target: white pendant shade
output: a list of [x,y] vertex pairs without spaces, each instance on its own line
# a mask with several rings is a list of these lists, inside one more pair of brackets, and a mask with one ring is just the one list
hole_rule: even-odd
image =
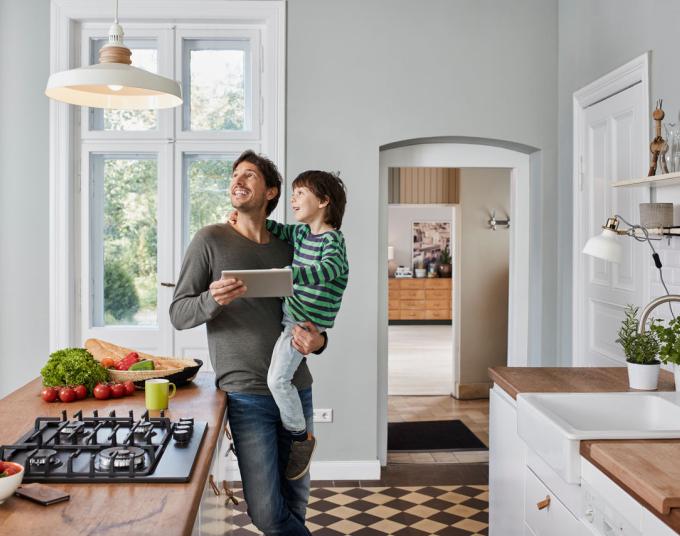
[[590,238],[585,245],[582,251],[585,254],[608,261],[618,263],[621,261],[622,253],[622,247],[617,238],[617,232],[605,228],[602,233]]
[[181,89],[177,81],[122,63],[100,63],[94,65],[55,73],[50,76],[45,93],[50,98],[72,104],[99,108],[132,110],[147,109],[158,109],[174,107],[182,104]]

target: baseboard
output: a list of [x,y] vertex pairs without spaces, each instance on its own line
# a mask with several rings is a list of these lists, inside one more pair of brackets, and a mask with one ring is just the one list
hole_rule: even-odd
[[[380,480],[381,468],[379,460],[354,460],[352,461],[313,461],[311,465],[310,472],[312,480]],[[224,469],[224,478],[231,482],[241,480],[239,469],[236,460],[232,457],[225,462]]]
[[470,383],[460,383],[456,382],[456,390],[455,398],[463,400],[478,399],[488,399],[490,389],[492,386],[492,382]]

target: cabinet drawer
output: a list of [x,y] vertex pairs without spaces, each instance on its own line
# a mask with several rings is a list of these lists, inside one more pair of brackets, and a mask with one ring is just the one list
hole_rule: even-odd
[[428,300],[426,303],[426,309],[438,310],[445,309],[450,309],[450,300]]
[[426,302],[423,300],[401,300],[400,302],[402,311],[407,310],[424,310]]
[[388,312],[388,320],[400,320],[401,318],[401,314],[400,310],[390,309]]
[[429,320],[451,320],[451,309],[442,309],[436,310],[430,309],[426,309],[425,314],[425,318]]
[[398,290],[400,287],[400,281],[399,279],[389,278],[388,281],[388,287],[390,291],[394,290]]
[[400,320],[421,320],[425,319],[425,312],[422,310],[406,310],[402,309],[400,313]]
[[401,290],[410,289],[424,289],[426,280],[424,279],[412,279],[407,278],[399,280]]
[[401,308],[401,304],[400,300],[396,300],[390,299],[388,303],[388,307],[390,311],[393,310],[398,310]]
[[[528,467],[525,473],[526,482],[525,489],[525,522],[535,536],[585,536],[589,534],[589,530],[582,524],[578,520]],[[539,510],[537,504],[549,498],[549,506]]]
[[406,289],[400,291],[400,296],[402,300],[425,300],[425,290],[420,290]]
[[431,279],[427,279],[425,284],[425,288],[430,289],[451,289],[451,278],[433,278]]
[[425,292],[425,298],[428,300],[451,300],[451,291],[446,289],[440,290],[427,289]]
[[397,300],[401,299],[402,293],[400,290],[394,290],[390,289],[388,295],[390,300]]

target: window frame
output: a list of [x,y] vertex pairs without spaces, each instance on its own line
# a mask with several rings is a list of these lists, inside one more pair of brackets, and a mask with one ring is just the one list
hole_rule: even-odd
[[[88,110],[51,100],[49,104],[49,174],[50,194],[49,285],[50,349],[83,344],[80,328],[82,324],[81,296],[86,290],[83,286],[83,261],[89,258],[89,249],[82,251],[82,236],[87,225],[81,219],[82,206],[88,186],[81,161],[92,147],[101,143],[103,152],[112,153],[128,145],[126,152],[141,152],[146,144],[162,146],[167,158],[158,157],[159,167],[164,159],[174,167],[173,149],[175,112],[167,111],[173,117],[172,131],[148,131],[123,132],[124,140],[117,138],[122,131],[90,131]],[[286,0],[143,0],[126,3],[121,13],[123,26],[128,37],[150,37],[149,28],[154,28],[166,36],[174,34],[179,25],[191,29],[211,29],[217,24],[223,27],[237,27],[261,32],[261,100],[268,105],[259,109],[263,112],[259,139],[242,140],[242,146],[267,154],[285,172],[285,74]],[[102,6],[89,0],[50,0],[50,73],[80,67],[90,55],[84,52],[87,30],[102,36],[101,29],[110,27],[113,13],[102,12]],[[159,41],[159,73],[176,78],[173,66],[163,66]],[[158,202],[175,211],[175,200],[171,197]],[[159,274],[160,282],[175,274]],[[177,265],[173,256],[167,266]],[[204,137],[192,141],[212,141]],[[227,146],[224,139],[221,143],[223,151]],[[159,256],[159,269],[164,263]],[[143,26],[143,35],[136,33]],[[178,177],[173,168],[171,176]]]
[[230,27],[215,27],[208,29],[191,25],[178,25],[175,34],[175,68],[178,79],[183,81],[182,89],[184,98],[185,85],[184,80],[184,73],[189,67],[183,43],[186,40],[209,41],[246,41],[250,43],[249,63],[246,67],[246,72],[250,71],[251,76],[249,89],[251,98],[250,107],[250,128],[242,131],[234,131],[184,130],[184,124],[189,115],[185,113],[185,104],[176,108],[175,115],[175,135],[177,140],[251,140],[255,141],[261,139],[261,131],[263,100],[261,93],[261,83],[262,71],[261,67],[262,47],[260,31],[249,29],[237,29]]

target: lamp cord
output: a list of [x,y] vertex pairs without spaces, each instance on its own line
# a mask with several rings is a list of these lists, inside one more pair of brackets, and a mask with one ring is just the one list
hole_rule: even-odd
[[[652,256],[656,267],[658,270],[661,283],[667,295],[671,295],[663,277],[662,266],[661,260],[652,243],[647,229],[643,226],[638,224],[632,224],[620,215],[616,214],[615,217],[619,219],[631,228],[630,229],[629,233],[637,242],[647,242],[652,252]],[[676,319],[673,311],[671,302],[667,302],[672,318]],[[635,229],[640,229],[645,237],[638,237],[635,233]]]

